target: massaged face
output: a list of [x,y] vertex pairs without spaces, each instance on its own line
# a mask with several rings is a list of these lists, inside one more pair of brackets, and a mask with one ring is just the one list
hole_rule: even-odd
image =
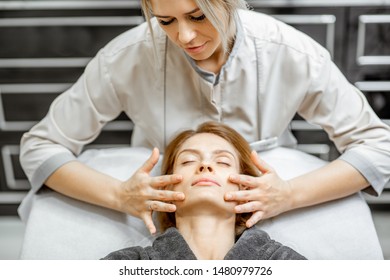
[[196,211],[206,210],[212,208],[219,209],[224,213],[229,212],[231,214],[236,203],[232,202],[226,202],[224,199],[224,194],[229,191],[235,191],[239,189],[237,185],[229,182],[228,177],[232,174],[236,174],[240,171],[238,154],[232,145],[224,139],[214,134],[208,133],[201,133],[193,136],[185,141],[180,148],[175,161],[173,170],[175,174],[181,174],[183,178],[182,182],[174,186],[174,190],[184,192],[186,198],[183,202],[177,203],[177,215],[181,210],[188,209],[196,205]]
[[153,15],[156,17],[160,25],[171,41],[181,48],[191,57],[195,60],[206,60],[222,53],[223,53],[220,35],[214,27],[199,8],[194,0],[150,0]]

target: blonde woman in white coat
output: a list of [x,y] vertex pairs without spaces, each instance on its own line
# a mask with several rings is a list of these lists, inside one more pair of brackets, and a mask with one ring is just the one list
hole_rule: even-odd
[[[74,198],[141,218],[152,234],[156,231],[152,218],[152,211],[175,212],[175,205],[165,202],[184,199],[184,193],[160,190],[164,185],[179,183],[182,179],[180,175],[152,176],[151,172],[165,146],[177,130],[194,127],[208,120],[223,122],[240,132],[249,143],[277,136],[280,146],[293,146],[297,143],[289,130],[289,124],[296,113],[311,122],[323,127],[343,155],[321,169],[286,181],[281,179],[275,171],[261,160],[257,165],[263,176],[256,178],[248,176],[231,176],[231,182],[245,185],[249,190],[227,193],[225,199],[244,202],[235,208],[236,213],[253,212],[247,223],[248,228],[260,221],[287,211],[344,197],[362,190],[379,195],[390,177],[390,130],[374,113],[361,93],[347,81],[331,60],[326,50],[304,34],[266,15],[246,10],[245,1],[236,0],[143,0],[142,4],[147,22],[115,38],[103,48],[89,64],[78,81],[54,101],[47,116],[22,137],[21,163],[32,185],[30,196],[23,203],[20,211],[27,213],[31,195],[44,184],[56,191]],[[106,123],[116,118],[121,112],[125,112],[134,123],[132,146],[156,147],[148,161],[126,181],[120,181],[97,172],[78,162],[76,157],[85,145],[93,141]]]

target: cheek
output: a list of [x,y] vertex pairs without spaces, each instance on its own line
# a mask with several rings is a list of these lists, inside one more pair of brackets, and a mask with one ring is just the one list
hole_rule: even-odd
[[174,38],[174,31],[172,27],[167,27],[160,24],[160,26],[166,34],[170,40],[174,42],[175,41]]
[[222,181],[225,182],[225,189],[228,191],[234,191],[239,190],[239,185],[231,182],[229,179],[230,174],[234,173],[232,172],[228,172],[230,173],[225,174]]
[[226,188],[228,191],[239,191],[240,189],[238,185],[236,184],[234,184],[229,181],[228,182]]
[[226,187],[230,192],[231,190],[235,191],[240,189],[238,184],[232,183],[229,179],[229,178],[231,174],[236,174],[240,172],[235,168],[231,168],[228,170],[224,171],[223,175],[223,179],[226,183]]
[[211,37],[216,41],[220,41],[220,37],[219,33],[215,30],[212,31],[211,30],[209,36]]
[[183,188],[183,180],[182,182],[178,184],[172,185],[171,186],[170,190],[175,191],[181,191]]
[[210,24],[211,27],[210,28],[206,28],[204,32],[202,33],[205,35],[211,38],[214,38],[212,39],[216,42],[219,42],[220,40],[220,35],[216,29]]
[[186,172],[183,170],[179,170],[173,174],[178,174],[182,175],[183,179],[181,182],[172,186],[172,190],[177,191],[185,191],[191,184],[191,176],[188,176],[188,172]]
[[171,32],[166,32],[166,34],[171,41],[174,42],[176,41],[176,37],[174,32],[170,31]]

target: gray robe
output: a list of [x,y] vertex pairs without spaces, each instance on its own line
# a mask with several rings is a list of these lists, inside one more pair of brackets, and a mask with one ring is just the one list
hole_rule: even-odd
[[[228,260],[290,260],[288,259],[301,260],[306,258],[292,249],[277,242],[271,239],[267,233],[257,228],[251,228],[244,231],[223,259]],[[183,237],[176,228],[168,228],[163,234],[156,238],[152,245],[144,248],[139,246],[122,249],[111,253],[102,259],[107,260],[196,260],[196,257]]]

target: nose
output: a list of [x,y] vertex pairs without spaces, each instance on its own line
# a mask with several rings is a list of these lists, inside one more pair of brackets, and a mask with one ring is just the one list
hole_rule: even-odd
[[210,164],[206,163],[201,163],[198,170],[200,173],[207,172],[213,172],[213,168]]
[[191,42],[196,36],[196,32],[193,28],[190,23],[185,22],[181,22],[180,24],[179,22],[178,36],[178,40],[183,44],[187,44]]

